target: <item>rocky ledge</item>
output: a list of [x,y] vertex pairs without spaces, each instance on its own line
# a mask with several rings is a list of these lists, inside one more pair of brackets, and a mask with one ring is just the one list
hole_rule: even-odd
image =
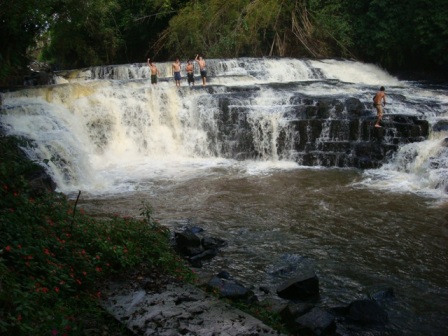
[[226,241],[206,236],[200,228],[188,227],[181,232],[174,232],[173,237],[174,249],[184,257],[195,270],[198,276],[198,286],[180,282],[155,270],[137,272],[126,279],[110,281],[103,291],[102,306],[136,335],[186,335],[195,336],[226,335],[233,336],[256,335],[283,335],[280,331],[272,329],[261,321],[226,302],[237,302],[249,306],[260,308],[269,306],[271,311],[276,313],[288,335],[332,335],[336,336],[373,335],[396,335],[395,331],[390,328],[388,314],[386,308],[389,302],[394,299],[394,291],[391,287],[338,307],[323,307],[319,305],[320,290],[319,279],[314,271],[296,269],[289,278],[279,282],[272,289],[255,284],[251,288],[258,288],[271,298],[260,303],[257,295],[236,280],[227,271],[222,271],[217,274],[210,274],[202,268],[202,261],[215,257],[219,248],[226,245]]
[[237,309],[200,289],[192,285],[175,282],[169,282],[156,289],[151,286],[154,280],[143,276],[139,281],[129,282],[110,282],[104,292],[105,298],[102,302],[102,306],[137,335],[158,335],[162,336],[189,335],[206,336],[217,335],[221,336],[282,335],[250,315]]

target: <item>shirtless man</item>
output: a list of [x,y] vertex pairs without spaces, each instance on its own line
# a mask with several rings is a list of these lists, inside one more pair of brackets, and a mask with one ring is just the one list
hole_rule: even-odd
[[151,75],[151,84],[157,84],[158,79],[157,76],[160,75],[160,71],[159,71],[154,63],[150,61],[150,58],[148,58],[147,61],[147,63],[150,69]]
[[181,75],[180,70],[181,72],[181,66],[179,58],[176,58],[176,60],[172,65],[172,73],[173,73],[177,88],[178,87],[180,87]]
[[187,73],[187,78],[188,84],[190,87],[191,83],[194,87],[194,64],[190,62],[192,61],[190,60],[188,60],[185,69]]
[[[385,88],[382,86],[373,99],[375,108],[376,108],[377,112],[377,120],[375,126],[376,127],[381,127],[379,124],[382,119],[383,115],[383,108],[386,104],[386,99]],[[380,103],[383,101],[384,104]]]
[[200,74],[202,79],[203,85],[204,87],[206,84],[206,79],[207,75],[206,68],[206,64],[205,60],[201,57],[197,55],[196,56],[195,61],[199,64],[200,70]]

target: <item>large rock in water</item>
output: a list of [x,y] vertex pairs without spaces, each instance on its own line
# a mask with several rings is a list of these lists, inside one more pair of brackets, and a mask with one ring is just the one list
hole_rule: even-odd
[[199,232],[187,227],[182,232],[175,232],[174,237],[174,249],[188,260],[193,267],[202,267],[202,261],[215,257],[218,253],[218,248],[224,245],[225,241],[220,239],[203,235],[199,236]]
[[240,103],[251,96],[251,92],[243,91],[221,96],[217,95],[219,100],[218,134],[216,139],[211,139],[214,148],[220,148],[220,155],[236,159],[258,158],[273,155],[268,149],[255,146],[256,138],[261,137],[276,144],[276,155],[281,159],[293,160],[304,166],[349,167],[367,169],[379,167],[403,144],[426,140],[429,134],[429,123],[415,116],[394,114],[386,114],[383,118],[382,128],[374,127],[376,116],[371,107],[366,105],[356,98],[350,97],[342,99],[317,97],[310,98],[297,94],[290,98],[290,106],[284,110],[282,118],[288,121],[280,126],[276,133],[262,120],[258,125],[250,122],[252,107]]
[[301,316],[295,320],[299,334],[300,335],[332,335],[336,328],[335,319],[333,315],[320,308],[313,308],[311,311]]
[[317,276],[312,272],[308,272],[290,279],[281,284],[277,289],[277,294],[282,298],[295,300],[293,299],[305,300],[319,296],[319,281]]

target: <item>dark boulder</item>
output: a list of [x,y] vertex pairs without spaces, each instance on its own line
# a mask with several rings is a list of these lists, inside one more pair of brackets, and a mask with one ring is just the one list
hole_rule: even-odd
[[301,316],[295,320],[296,326],[298,331],[300,335],[332,335],[336,329],[335,318],[332,314],[322,309],[318,308],[313,308],[311,311]]
[[224,246],[226,242],[222,239],[206,236],[203,235],[203,230],[196,227],[186,227],[183,231],[174,233],[174,249],[186,259],[190,262],[191,266],[198,268],[202,267],[202,261],[215,257],[218,253],[218,248]]
[[220,297],[235,300],[242,300],[249,303],[258,301],[253,291],[250,290],[230,277],[229,275],[222,277],[215,275],[210,280],[207,285],[210,289],[219,295]]
[[298,303],[290,303],[285,306],[279,313],[284,323],[291,328],[295,328],[295,320],[299,317],[307,313],[312,310],[314,306],[308,303],[300,302]]
[[304,300],[317,297],[319,294],[319,280],[316,274],[312,272],[308,272],[290,279],[281,284],[277,289],[277,293],[281,298],[295,300],[295,299]]
[[448,120],[440,120],[435,124],[433,125],[432,130],[436,132],[448,131]]
[[195,234],[191,229],[188,228],[184,230],[185,231],[175,233],[175,237],[176,245],[178,249],[182,253],[189,254],[190,252],[189,248],[199,248],[201,244],[201,240],[200,237]]

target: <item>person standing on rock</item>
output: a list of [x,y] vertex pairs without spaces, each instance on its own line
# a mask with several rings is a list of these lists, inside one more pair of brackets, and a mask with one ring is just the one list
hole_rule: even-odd
[[156,83],[157,85],[158,77],[156,76],[160,75],[160,71],[157,68],[154,62],[150,61],[150,58],[148,58],[147,61],[147,63],[150,69],[151,75],[151,84],[155,85]]
[[377,120],[375,126],[376,127],[380,128],[381,127],[379,124],[382,119],[383,115],[383,108],[386,104],[386,99],[385,88],[382,86],[378,92],[376,94],[373,99],[374,103],[374,107],[376,108],[377,112]]
[[197,55],[196,54],[195,60],[198,64],[200,69],[200,74],[202,79],[203,85],[204,87],[206,84],[207,73],[206,70],[206,63],[204,59],[201,56]]
[[176,58],[176,60],[172,65],[172,71],[175,81],[177,87],[180,87],[181,75],[181,64],[179,58]]
[[194,66],[190,59],[189,61],[188,59],[185,69],[187,73],[187,78],[189,87],[191,85],[195,86],[194,85]]

